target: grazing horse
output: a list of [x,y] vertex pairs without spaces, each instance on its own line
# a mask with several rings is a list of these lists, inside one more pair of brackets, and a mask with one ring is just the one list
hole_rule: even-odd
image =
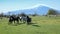
[[19,16],[10,16],[9,19],[9,23],[10,25],[13,21],[15,23],[16,20],[18,24],[19,22]]
[[20,16],[20,21],[24,23],[27,21],[27,17],[25,16]]
[[30,24],[31,20],[32,19],[28,16],[20,16],[20,21],[22,21],[24,23]]

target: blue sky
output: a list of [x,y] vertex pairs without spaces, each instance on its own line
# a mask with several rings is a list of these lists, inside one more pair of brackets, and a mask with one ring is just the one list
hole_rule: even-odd
[[0,13],[3,12],[13,11],[17,10],[28,9],[34,8],[41,5],[44,5],[55,9],[60,10],[60,0],[0,0]]

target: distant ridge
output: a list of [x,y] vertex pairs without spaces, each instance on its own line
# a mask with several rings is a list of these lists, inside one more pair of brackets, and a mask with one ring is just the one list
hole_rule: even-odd
[[[23,13],[28,14],[34,14],[35,13],[39,15],[46,15],[49,9],[53,9],[52,8],[45,6],[40,6],[33,8],[29,9],[19,10],[14,11],[10,11],[10,14],[19,14],[23,12]],[[9,14],[9,12],[8,12],[5,14]],[[54,10],[55,10],[55,9],[54,8]]]

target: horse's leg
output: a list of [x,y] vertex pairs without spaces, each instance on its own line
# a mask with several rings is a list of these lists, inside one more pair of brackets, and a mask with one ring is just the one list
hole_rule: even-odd
[[14,22],[15,24],[15,20],[13,20]]
[[8,24],[12,24],[12,21],[9,21]]
[[19,24],[19,20],[17,20],[17,24]]
[[31,23],[27,21],[27,25],[29,25]]
[[23,23],[23,19],[21,19],[22,24]]
[[21,22],[21,19],[20,20]]
[[30,17],[27,21],[27,24],[31,24],[31,18]]
[[27,25],[31,24],[30,23],[30,20],[28,18],[27,20]]
[[25,21],[24,19],[24,23],[27,23],[26,19]]

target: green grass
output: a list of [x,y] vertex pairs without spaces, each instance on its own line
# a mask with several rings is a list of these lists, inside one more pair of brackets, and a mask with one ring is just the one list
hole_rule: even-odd
[[60,17],[49,17],[51,18],[44,16],[40,16],[32,17],[31,15],[32,21],[33,24],[29,25],[25,24],[21,24],[16,26],[16,24],[14,24],[8,25],[8,20],[9,19],[5,18],[1,20],[0,18],[0,34],[60,34]]

